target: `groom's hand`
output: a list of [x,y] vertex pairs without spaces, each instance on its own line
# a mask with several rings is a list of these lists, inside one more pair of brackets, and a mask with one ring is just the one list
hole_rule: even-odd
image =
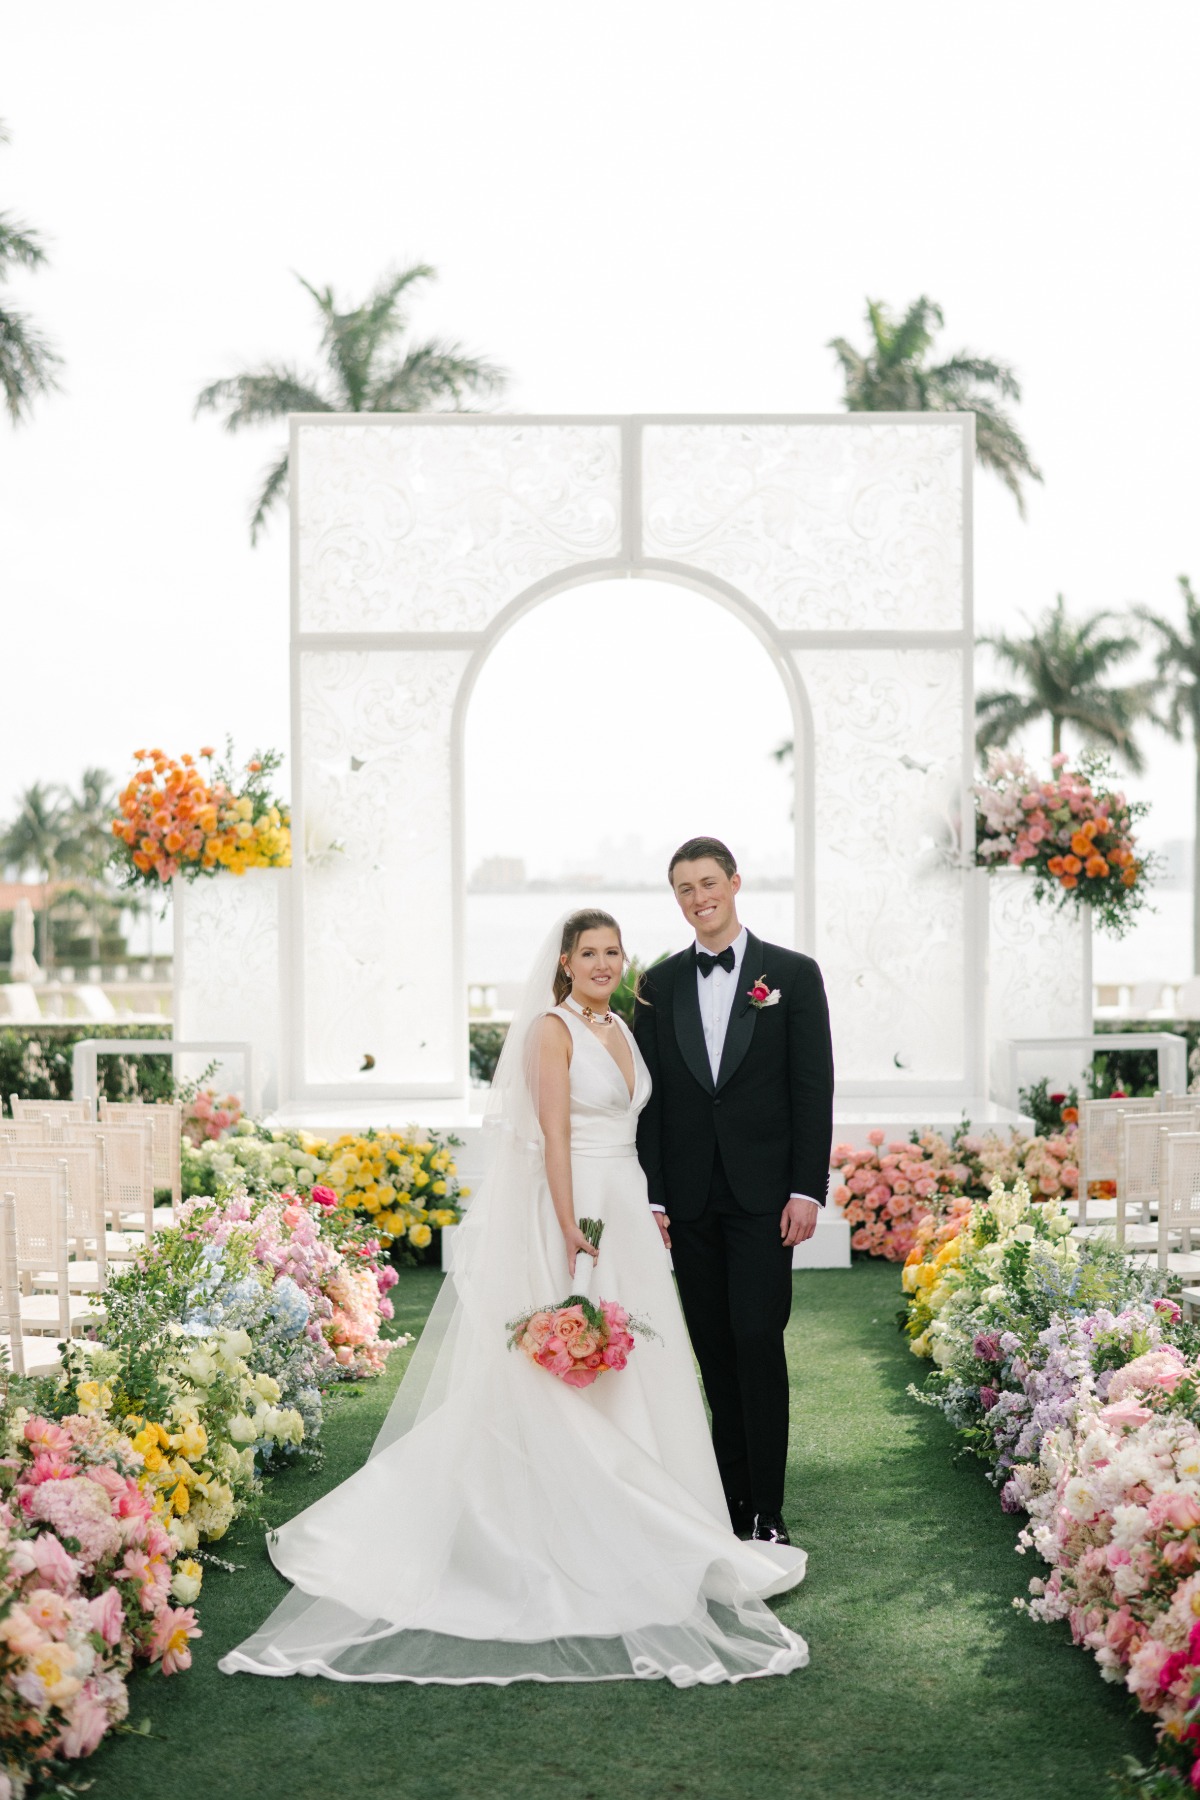
[[669,1217],[664,1211],[655,1210],[653,1216],[659,1228],[663,1243],[667,1250],[671,1250],[671,1240],[669,1232]]
[[813,1234],[818,1220],[820,1209],[814,1200],[798,1197],[791,1197],[782,1212],[780,1224],[782,1243],[789,1248],[808,1240]]

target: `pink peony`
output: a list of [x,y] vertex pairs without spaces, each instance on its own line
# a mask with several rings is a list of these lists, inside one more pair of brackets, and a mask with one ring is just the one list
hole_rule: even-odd
[[1125,1428],[1134,1429],[1149,1422],[1154,1416],[1150,1410],[1142,1405],[1133,1397],[1127,1397],[1119,1402],[1111,1404],[1101,1409],[1098,1416],[1103,1423],[1112,1428]]
[[878,1147],[884,1143],[887,1134],[881,1129],[876,1128],[867,1133],[867,1139],[870,1144]]
[[82,1565],[67,1552],[61,1541],[53,1531],[38,1534],[27,1547],[42,1582],[63,1594],[74,1594]]
[[67,1758],[79,1758],[90,1755],[96,1748],[105,1734],[109,1724],[108,1710],[100,1700],[88,1694],[86,1690],[77,1695],[67,1709],[68,1722],[58,1741],[58,1753]]
[[69,1433],[58,1424],[41,1416],[34,1416],[26,1421],[23,1435],[35,1454],[39,1452],[66,1454],[74,1447]]
[[107,1587],[87,1603],[91,1614],[93,1627],[110,1646],[119,1644],[124,1624],[124,1610],[118,1590],[114,1587]]

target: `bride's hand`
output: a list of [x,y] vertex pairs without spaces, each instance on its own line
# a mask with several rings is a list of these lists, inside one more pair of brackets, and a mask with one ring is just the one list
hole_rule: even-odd
[[588,1254],[594,1258],[598,1258],[598,1248],[592,1245],[577,1225],[573,1225],[568,1229],[564,1229],[563,1235],[567,1253],[569,1273],[574,1278],[577,1258],[580,1252]]

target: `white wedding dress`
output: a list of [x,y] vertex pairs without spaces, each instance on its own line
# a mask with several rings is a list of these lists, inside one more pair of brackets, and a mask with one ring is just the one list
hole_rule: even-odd
[[[638,1339],[625,1370],[606,1372],[587,1390],[570,1388],[506,1344],[508,1321],[573,1292],[530,1110],[528,1066],[515,1066],[517,1021],[510,1032],[508,1120],[491,1174],[456,1236],[455,1260],[378,1441],[362,1469],[275,1533],[270,1554],[294,1589],[257,1633],[220,1661],[224,1672],[322,1675],[335,1680],[494,1683],[665,1677],[681,1687],[791,1671],[807,1664],[808,1648],[764,1603],[804,1578],[804,1550],[738,1539],[731,1531],[684,1322],[634,1146],[636,1120],[650,1093],[650,1075],[626,1027],[635,1071],[633,1095],[613,1055],[570,1008],[559,1008],[573,1037],[570,1073],[573,1184],[577,1217],[600,1217],[606,1225],[589,1292],[618,1301],[659,1335]],[[523,1028],[526,1047],[537,1039],[537,1006]]]

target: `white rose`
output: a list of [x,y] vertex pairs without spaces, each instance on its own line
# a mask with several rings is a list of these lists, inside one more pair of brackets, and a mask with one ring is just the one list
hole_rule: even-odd
[[244,1444],[253,1443],[260,1434],[257,1430],[255,1421],[243,1413],[234,1416],[229,1423],[229,1436],[235,1443]]
[[266,1372],[256,1374],[253,1378],[253,1385],[260,1397],[271,1403],[277,1402],[281,1394],[280,1384]]
[[216,1372],[216,1365],[211,1355],[202,1349],[189,1357],[185,1365],[188,1375],[197,1385],[207,1387],[212,1381]]
[[197,1598],[201,1589],[202,1577],[178,1571],[173,1577],[170,1590],[173,1598],[181,1605],[191,1605]]

